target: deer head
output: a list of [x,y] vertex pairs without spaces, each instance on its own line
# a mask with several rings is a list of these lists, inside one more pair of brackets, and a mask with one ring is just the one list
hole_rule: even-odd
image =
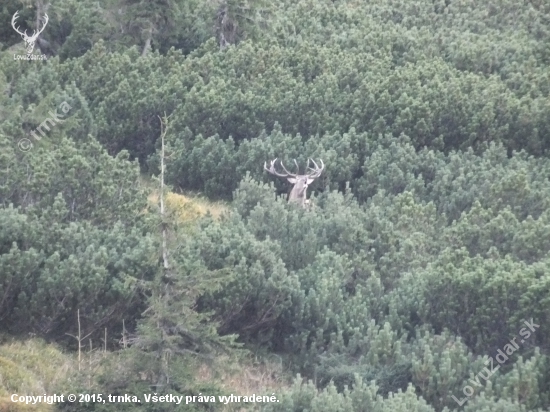
[[15,27],[15,23],[18,17],[18,10],[14,15],[12,19],[12,26],[17,33],[21,35],[26,44],[27,54],[32,54],[35,46],[35,43],[38,37],[42,32],[45,28],[49,20],[47,13],[44,16],[44,23],[41,29],[37,30],[39,31],[34,30],[32,35],[28,36],[26,32],[22,32],[19,30],[19,26]]
[[[268,172],[276,176],[285,178],[294,185],[288,197],[288,201],[300,203],[303,208],[309,208],[309,202],[306,197],[307,193],[307,187],[318,177],[319,177],[324,168],[323,162],[320,158],[321,167],[319,167],[315,161],[308,158],[308,162],[306,168],[306,174],[299,174],[299,167],[295,159],[294,162],[297,169],[297,173],[292,173],[287,170],[281,160],[280,163],[283,172],[278,172],[275,168],[277,158],[272,160],[268,169],[267,163],[264,163],[264,169]],[[310,167],[310,162],[313,162],[314,168]]]

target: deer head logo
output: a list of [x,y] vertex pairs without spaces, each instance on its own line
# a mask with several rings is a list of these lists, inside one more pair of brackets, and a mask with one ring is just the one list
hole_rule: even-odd
[[[324,168],[323,162],[320,158],[321,167],[319,167],[315,161],[308,158],[308,162],[306,168],[306,174],[299,174],[299,167],[295,159],[294,161],[297,169],[297,173],[291,173],[286,169],[281,160],[280,165],[284,172],[282,173],[275,170],[277,158],[270,162],[270,167],[268,168],[266,163],[264,163],[264,169],[273,175],[286,178],[288,182],[292,183],[294,185],[288,197],[288,202],[297,202],[304,208],[308,208],[310,204],[309,200],[306,197],[307,187],[318,177],[319,177]],[[313,162],[314,168],[310,167],[310,162]]]
[[43,19],[44,23],[41,29],[38,29],[38,31],[34,30],[32,35],[28,36],[26,32],[21,32],[18,25],[16,28],[15,24],[18,17],[18,11],[13,15],[12,22],[12,26],[17,33],[21,35],[26,44],[27,54],[31,55],[34,49],[37,38],[42,33],[45,28],[47,24],[49,19],[47,14],[45,14]]

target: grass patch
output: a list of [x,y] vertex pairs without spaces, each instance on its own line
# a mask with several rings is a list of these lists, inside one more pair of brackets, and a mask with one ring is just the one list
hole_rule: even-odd
[[[188,222],[208,214],[217,219],[227,212],[228,208],[226,204],[222,202],[213,202],[199,195],[191,193],[184,193],[166,192],[165,201],[168,217],[172,217],[178,222]],[[149,177],[145,176],[141,176],[140,183],[145,189],[149,193],[148,198],[148,203],[155,211],[159,206],[159,187],[158,183]]]
[[51,395],[55,393],[61,394],[62,383],[66,382],[69,376],[74,369],[74,358],[62,352],[55,345],[46,343],[39,339],[30,339],[26,341],[19,341],[13,340],[5,342],[0,346],[0,410],[8,412],[30,411],[35,412],[49,412],[55,410],[55,406],[42,403],[31,405],[11,402],[10,397],[13,393],[26,396]]
[[[249,396],[253,394],[270,396],[273,394],[280,399],[282,393],[290,387],[292,378],[284,368],[282,359],[278,355],[266,356],[258,356],[248,353],[240,356],[235,362],[221,356],[217,361],[224,365],[220,368],[212,368],[209,364],[203,363],[197,369],[196,381],[208,383],[216,382],[220,387],[224,395]],[[248,404],[229,404],[223,406],[222,412],[243,412],[257,409],[258,405]]]

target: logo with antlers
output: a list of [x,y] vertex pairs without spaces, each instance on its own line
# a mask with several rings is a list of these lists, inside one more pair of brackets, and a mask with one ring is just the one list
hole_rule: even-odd
[[27,54],[29,55],[33,52],[37,38],[42,33],[45,28],[47,24],[49,19],[47,14],[44,14],[44,19],[43,17],[44,22],[42,28],[38,30],[34,30],[32,35],[30,36],[27,35],[27,31],[23,32],[19,31],[19,26],[16,27],[16,19],[17,21],[19,10],[13,15],[12,22],[12,26],[17,33],[21,35],[22,39],[25,41],[26,45]]

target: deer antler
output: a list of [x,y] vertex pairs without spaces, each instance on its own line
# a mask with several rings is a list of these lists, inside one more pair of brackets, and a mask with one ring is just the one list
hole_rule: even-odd
[[[275,170],[275,166],[277,159],[276,158],[270,162],[270,166],[268,169],[266,161],[264,164],[264,169],[268,172],[274,175],[281,177],[295,177],[300,176],[299,171],[299,165],[294,158],[294,162],[297,168],[297,173],[292,173],[287,170],[284,165],[282,161],[280,161],[281,166],[285,173],[281,173]],[[319,177],[322,172],[324,168],[324,162],[320,158],[321,168],[313,159],[309,158],[308,159],[307,167],[305,176],[309,178],[315,178]],[[308,166],[312,161],[314,168]],[[306,172],[308,168],[311,172]]]
[[[312,159],[308,158],[307,170],[308,169],[309,169],[313,172],[309,173],[306,174],[310,178],[315,178],[319,177],[322,172],[324,168],[324,164],[322,160],[323,159],[319,159],[321,164],[321,167],[318,166],[316,162]],[[313,168],[309,167],[310,160],[313,164],[314,164],[315,168]]]
[[267,164],[268,163],[264,162],[264,169],[268,172],[274,175],[281,177],[296,177],[297,175],[290,172],[285,168],[284,164],[280,161],[281,166],[283,169],[285,173],[281,173],[276,171],[275,168],[275,163],[278,159],[276,158],[270,162],[270,166],[271,167],[267,168]]

